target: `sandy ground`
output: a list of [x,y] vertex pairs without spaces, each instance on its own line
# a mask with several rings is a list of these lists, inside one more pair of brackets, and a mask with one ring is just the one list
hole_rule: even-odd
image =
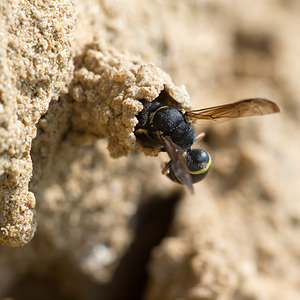
[[[300,111],[299,61],[300,5],[297,1],[192,1],[105,1],[97,0],[21,2],[10,0],[0,5],[0,165],[0,242],[0,298],[27,299],[138,299],[156,300],[181,299],[234,299],[239,300],[300,299],[300,207],[298,186],[300,181],[300,140],[298,131]],[[154,100],[164,88],[184,107],[200,108],[252,97],[262,97],[274,100],[281,108],[280,114],[228,122],[211,127],[204,124],[197,130],[206,132],[206,138],[197,145],[209,151],[213,162],[211,171],[205,180],[195,186],[195,194],[191,195],[160,173],[160,166],[167,156],[151,157],[153,150],[140,147],[132,131],[137,123],[136,115],[142,108],[139,99]]]

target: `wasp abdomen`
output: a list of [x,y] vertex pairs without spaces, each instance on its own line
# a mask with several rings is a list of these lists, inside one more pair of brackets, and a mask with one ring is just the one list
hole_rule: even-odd
[[201,149],[189,149],[186,154],[186,163],[192,178],[192,182],[194,183],[198,182],[204,178],[207,174],[211,164],[211,158],[208,152],[205,151]]
[[[211,163],[211,158],[208,152],[205,151],[201,149],[188,149],[185,158],[189,173],[193,184],[198,182],[205,178],[209,170]],[[178,174],[170,168],[167,176],[173,181],[183,184],[182,180]]]

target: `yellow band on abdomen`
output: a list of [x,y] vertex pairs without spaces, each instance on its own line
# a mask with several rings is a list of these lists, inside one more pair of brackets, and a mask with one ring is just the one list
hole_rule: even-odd
[[203,173],[207,171],[209,168],[211,164],[211,155],[210,157],[209,153],[207,153],[209,157],[209,160],[205,168],[201,169],[197,171],[189,171],[190,174],[194,175],[198,175]]

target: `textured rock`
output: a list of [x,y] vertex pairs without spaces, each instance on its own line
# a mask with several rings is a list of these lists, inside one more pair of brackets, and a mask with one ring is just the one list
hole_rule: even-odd
[[[31,189],[39,200],[40,229],[48,233],[55,246],[66,251],[73,248],[73,253],[83,270],[102,281],[109,281],[118,262],[132,241],[133,232],[130,223],[134,222],[135,213],[143,195],[151,195],[153,187],[157,185],[156,174],[160,174],[159,165],[152,167],[150,161],[144,163],[145,157],[131,151],[142,150],[148,154],[154,154],[152,149],[144,149],[137,143],[133,132],[137,121],[136,116],[143,106],[137,99],[146,99],[150,101],[158,97],[162,90],[166,90],[184,106],[188,106],[189,98],[184,87],[175,87],[167,74],[152,64],[145,64],[141,61],[108,49],[103,43],[96,42],[86,46],[84,51],[75,58],[75,67],[74,78],[69,88],[69,94],[61,97],[60,101],[51,103],[47,114],[40,120],[38,134],[31,151],[34,164],[34,173],[31,183]],[[171,189],[171,183],[164,179],[166,183],[156,188],[163,194]],[[110,158],[123,156],[129,152],[128,157],[117,160]],[[106,151],[107,143],[110,154]],[[100,138],[108,138],[108,142]]]
[[76,58],[76,68],[73,82],[70,94],[75,101],[72,116],[72,123],[75,130],[82,131],[100,137],[109,137],[108,142],[108,149],[113,157],[118,157],[126,154],[130,150],[142,149],[136,142],[134,132],[134,128],[138,123],[136,116],[143,106],[138,100],[144,99],[150,101],[155,100],[164,89],[178,101],[184,108],[189,106],[189,97],[184,87],[175,87],[170,78],[167,74],[153,64],[145,64],[139,59],[120,54],[115,50],[110,50],[104,45],[98,42],[86,47],[84,52]]
[[[23,183],[25,192],[31,175],[30,154],[33,160],[33,177],[28,191],[33,192],[38,203],[39,230],[29,246],[18,249],[1,249],[0,262],[0,293],[18,299],[31,287],[37,299],[49,293],[49,289],[62,292],[48,297],[55,298],[89,299],[91,287],[97,287],[95,296],[100,299],[121,299],[113,296],[118,292],[122,299],[142,299],[139,267],[149,268],[147,288],[143,295],[146,300],[163,299],[299,299],[299,229],[300,211],[298,186],[299,182],[299,119],[300,112],[298,75],[299,71],[299,19],[300,5],[295,1],[131,1],[78,0],[75,4],[77,11],[76,33],[74,37],[75,70],[66,67],[67,77],[59,82],[63,85],[74,77],[67,93],[46,107],[47,112],[38,122],[38,136],[30,146],[35,126],[30,123],[26,132],[20,131],[18,148],[6,142],[4,156],[13,149],[26,149],[22,158],[28,171],[18,174],[11,167],[11,178],[1,177],[7,184],[14,178],[25,176]],[[135,228],[136,212],[147,199],[164,199],[178,187],[160,174],[160,161],[167,158],[148,157],[131,149],[141,150],[131,132],[136,123],[134,116],[141,108],[137,100],[143,96],[152,101],[164,87],[172,93],[181,84],[186,86],[194,108],[216,105],[244,98],[260,96],[274,100],[281,106],[282,114],[226,123],[213,128],[199,127],[206,132],[206,138],[198,146],[210,151],[213,160],[212,169],[205,181],[195,185],[195,195],[186,195],[178,206],[173,225],[165,239],[151,252],[149,260],[139,258],[144,244],[135,236],[142,235],[150,253],[151,232],[163,226],[158,216],[165,211],[158,209],[145,218],[144,228]],[[11,89],[1,88],[1,99],[7,99],[7,115],[14,115],[23,98],[15,88],[14,77],[19,75],[23,61],[18,58],[9,63],[1,61],[1,78],[11,84]],[[43,105],[33,92],[26,103],[39,107]],[[9,33],[5,19],[1,18],[3,41],[7,40]],[[175,98],[187,106],[188,100],[183,91]],[[135,255],[133,261],[124,270],[124,263],[131,252]],[[62,88],[50,90],[49,97],[55,96]],[[0,55],[6,59],[7,52],[3,45]],[[23,136],[30,138],[28,144],[21,142]],[[127,157],[112,159],[111,154],[116,157],[127,153]],[[16,19],[21,10],[12,10]],[[52,78],[51,83],[57,86],[58,82]],[[143,80],[136,80],[140,73]]]
[[22,2],[16,1],[6,1],[0,4],[1,23],[0,32],[1,36],[0,65],[1,70],[0,91],[1,96],[0,117],[1,128],[0,139],[1,151],[0,170],[1,174],[0,189],[0,240],[2,244],[13,246],[20,246],[26,244],[32,237],[36,229],[35,206],[35,198],[33,193],[28,190],[28,185],[32,175],[32,165],[30,154],[32,140],[36,135],[36,125],[41,115],[46,113],[51,99],[58,95],[72,77],[71,48],[72,30],[74,22],[74,15],[72,6],[69,1],[58,2],[54,1],[37,1],[33,4],[27,1]]

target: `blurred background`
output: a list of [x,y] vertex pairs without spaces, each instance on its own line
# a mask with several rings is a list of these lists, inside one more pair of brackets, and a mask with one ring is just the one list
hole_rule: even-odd
[[[77,0],[75,4],[77,18],[75,31],[74,52],[76,56],[95,36],[119,51],[142,57],[143,61],[153,63],[168,73],[176,85],[186,85],[193,108],[201,108],[253,97],[262,97],[275,101],[281,108],[281,114],[232,121],[212,127],[198,128],[207,135],[197,146],[210,151],[213,162],[211,171],[205,180],[195,186],[195,194],[191,195],[160,174],[160,163],[167,158],[146,157],[140,152],[115,160],[111,158],[106,148],[107,141],[101,140],[78,146],[70,140],[64,143],[59,153],[67,152],[69,156],[58,156],[52,163],[57,166],[55,179],[43,178],[36,192],[39,227],[34,239],[24,248],[0,248],[0,296],[16,299],[127,299],[167,300],[181,299],[292,300],[300,299],[300,203],[299,194],[300,172],[300,85],[298,81],[300,73],[300,2],[295,0],[254,1],[246,0],[181,0],[125,1]],[[67,168],[58,166],[62,159],[66,160]]]

